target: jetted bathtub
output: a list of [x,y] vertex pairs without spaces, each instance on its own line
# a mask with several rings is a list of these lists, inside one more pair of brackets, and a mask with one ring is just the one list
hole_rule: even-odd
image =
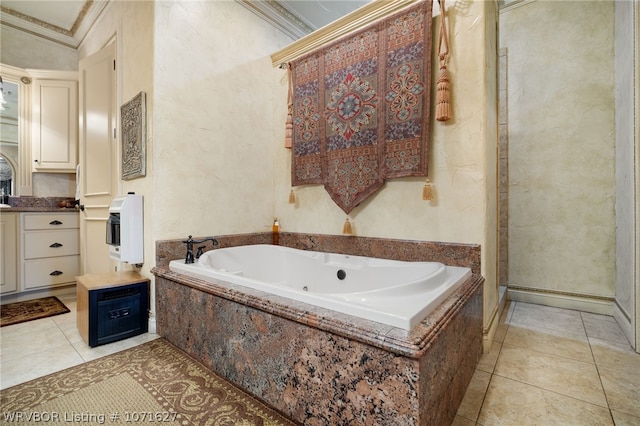
[[435,308],[456,290],[472,274],[469,268],[447,266],[437,262],[412,262],[330,253],[308,251],[273,245],[250,245],[211,250],[205,253],[194,264],[185,264],[184,260],[172,260],[169,265],[171,271],[206,280],[215,279],[247,287],[336,311],[408,330],[420,322]]

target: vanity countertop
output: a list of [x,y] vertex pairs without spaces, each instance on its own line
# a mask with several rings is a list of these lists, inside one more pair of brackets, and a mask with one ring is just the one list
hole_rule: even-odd
[[[22,197],[9,197],[8,206],[5,204],[0,205],[0,212],[6,213],[11,212],[47,212],[51,213],[68,212],[79,212],[78,208],[73,203],[74,200],[68,197],[40,197],[24,196]],[[70,205],[74,207],[60,207],[63,205]]]
[[76,213],[80,211],[76,208],[63,208],[55,206],[35,206],[37,207],[30,206],[26,206],[14,207],[12,206],[8,207],[0,206],[0,212],[4,213],[17,212],[50,212],[57,213],[61,212],[68,213]]

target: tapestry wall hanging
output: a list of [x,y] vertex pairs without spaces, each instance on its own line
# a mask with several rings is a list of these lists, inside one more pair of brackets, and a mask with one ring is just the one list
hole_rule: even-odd
[[290,63],[292,91],[292,186],[311,184],[323,184],[333,200],[347,214],[381,187],[387,178],[427,175],[430,113],[432,2],[427,0],[375,23]]
[[145,176],[146,174],[146,96],[145,92],[141,92],[128,102],[122,105],[121,112],[122,162],[122,180],[129,180]]

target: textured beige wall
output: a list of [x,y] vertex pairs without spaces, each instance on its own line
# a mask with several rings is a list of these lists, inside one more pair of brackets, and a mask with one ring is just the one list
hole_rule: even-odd
[[509,269],[510,285],[537,290],[549,290],[573,294],[613,297],[615,288],[614,135],[614,2],[608,1],[532,1],[510,8],[500,14],[500,44],[508,50],[509,189]]
[[[638,176],[637,151],[639,137],[637,127],[639,111],[635,109],[640,95],[637,91],[640,81],[634,81],[638,71],[638,27],[637,20],[639,6],[637,2],[618,2],[616,6],[615,16],[616,32],[615,38],[616,62],[615,68],[616,74],[616,230],[616,304],[619,312],[614,311],[615,317],[632,344],[640,352],[640,321],[636,300],[640,300],[636,293],[640,291],[638,264],[639,249],[637,223],[638,218],[637,185]],[[639,329],[633,332],[634,326]]]
[[156,239],[236,233],[267,231],[273,219],[274,151],[284,134],[283,121],[287,93],[280,90],[281,71],[271,66],[269,54],[291,42],[289,38],[236,2],[193,1],[158,3],[155,9],[154,107],[154,177]]

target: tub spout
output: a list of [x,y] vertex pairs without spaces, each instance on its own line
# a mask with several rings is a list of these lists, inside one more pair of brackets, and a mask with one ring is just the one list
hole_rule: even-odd
[[183,241],[186,245],[186,250],[187,248],[185,259],[185,264],[191,264],[203,254],[203,250],[205,246],[198,247],[197,252],[195,257],[193,251],[193,244],[199,244],[204,243],[208,241],[212,242],[213,246],[218,246],[218,241],[214,237],[210,237],[199,240],[194,240],[190,234],[187,240]]

